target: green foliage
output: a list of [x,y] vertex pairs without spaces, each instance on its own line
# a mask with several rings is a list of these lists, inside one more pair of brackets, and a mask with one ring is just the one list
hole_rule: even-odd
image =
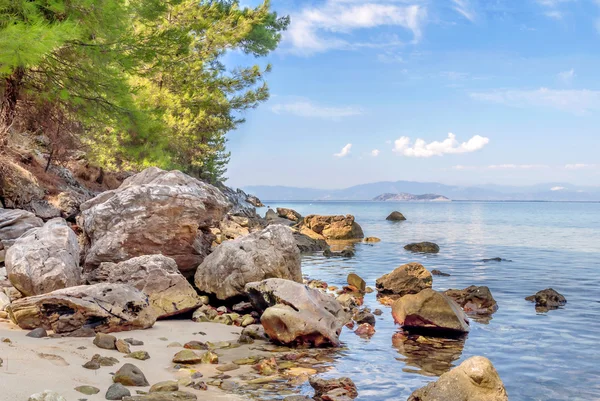
[[9,80],[16,68],[24,68],[27,73],[22,85],[21,104],[30,101],[51,103],[62,122],[66,118],[77,123],[68,126],[80,128],[79,137],[99,163],[111,167],[123,166],[142,167],[152,164],[167,168],[177,168],[210,181],[222,180],[229,159],[225,135],[244,121],[239,112],[254,108],[270,96],[264,77],[272,67],[261,68],[257,65],[227,68],[222,58],[229,52],[236,50],[255,57],[264,57],[276,48],[290,20],[270,11],[269,0],[255,8],[240,8],[238,0],[184,0],[131,2],[124,0],[0,0],[0,77]]

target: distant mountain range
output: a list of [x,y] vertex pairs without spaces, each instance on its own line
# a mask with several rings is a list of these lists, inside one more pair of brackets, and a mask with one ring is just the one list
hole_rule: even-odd
[[433,202],[446,201],[450,201],[450,199],[444,196],[435,194],[431,194],[415,195],[407,193],[386,193],[376,197],[371,200],[376,201],[428,201]]
[[530,186],[503,186],[497,185],[457,186],[435,183],[404,181],[395,182],[378,182],[358,185],[343,189],[334,190],[280,186],[247,186],[242,189],[247,192],[253,194],[264,200],[280,200],[284,201],[299,200],[341,200],[350,201],[371,200],[379,195],[388,193],[395,194],[403,193],[416,194],[438,194],[453,200],[516,201],[600,201],[600,186],[579,186],[563,183],[548,183]]

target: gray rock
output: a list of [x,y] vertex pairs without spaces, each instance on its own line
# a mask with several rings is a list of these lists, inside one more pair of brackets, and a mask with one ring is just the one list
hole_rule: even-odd
[[14,209],[4,209],[0,208],[0,249],[8,249],[14,242],[18,238],[29,230],[43,226],[43,221],[32,213],[24,210]]
[[561,294],[551,288],[549,288],[544,290],[540,291],[533,295],[525,298],[527,300],[535,303],[536,309],[541,312],[545,312],[549,310],[556,309],[560,307],[565,305],[567,302],[566,298]]
[[179,271],[176,262],[171,258],[161,255],[147,255],[130,259],[117,264],[108,262],[102,263],[99,267],[88,274],[87,279],[90,284],[106,282],[128,284],[147,294],[151,305],[159,319],[193,310],[199,306],[200,302],[196,292],[192,286]]
[[301,253],[306,253],[323,252],[331,249],[324,239],[316,238],[312,238],[306,235],[299,232],[292,232],[297,245]]
[[404,221],[406,220],[405,216],[401,213],[397,211],[393,211],[386,219],[386,220],[391,221]]
[[302,281],[300,262],[300,253],[295,243],[291,230],[282,226],[270,226],[265,229],[221,244],[204,261],[198,268],[195,277],[195,285],[202,292],[213,294],[219,299],[223,300],[245,294],[244,286],[248,283],[274,277],[288,279],[298,282]]
[[27,337],[36,338],[41,338],[48,337],[48,335],[45,329],[40,327],[41,328],[37,328],[31,331],[26,335]]
[[79,246],[77,237],[67,224],[65,220],[58,218],[49,221],[41,227],[30,230],[14,242],[7,252],[5,261],[8,277],[14,287],[26,296],[38,295],[69,287],[80,285],[83,281],[79,264]]
[[260,282],[246,284],[246,291],[256,309],[263,311],[261,322],[269,338],[275,342],[287,344],[293,343],[298,344],[309,343],[317,346],[322,345],[339,345],[339,335],[343,326],[349,321],[350,317],[341,304],[334,298],[320,291],[292,281],[281,279],[268,279]]
[[414,243],[408,244],[403,248],[405,249],[412,252],[427,253],[439,253],[440,249],[438,245],[434,243],[430,242],[422,242],[418,243]]
[[53,391],[48,390],[42,391],[44,392],[34,394],[29,397],[28,401],[67,401],[64,397],[57,393]]
[[100,348],[110,350],[115,350],[116,348],[116,342],[117,340],[115,336],[109,334],[101,333],[97,333],[93,341],[93,344]]
[[106,393],[105,398],[107,400],[122,400],[123,398],[131,395],[130,391],[124,386],[120,383],[113,383],[108,389]]
[[134,257],[159,253],[172,258],[176,261],[179,269],[187,278],[193,276],[196,268],[210,251],[212,236],[207,229],[222,219],[223,215],[230,206],[229,202],[217,188],[177,171],[168,172],[152,167],[126,179],[118,189],[104,192],[81,205],[84,232],[89,242],[89,249],[86,255],[84,269],[88,273],[104,262],[120,262]]
[[154,324],[156,316],[150,307],[146,295],[133,287],[121,284],[105,284],[101,284],[73,287],[42,295],[20,299],[13,302],[8,309],[12,319],[23,329],[31,329],[42,327],[47,330],[52,330],[57,334],[75,336],[89,336],[99,332],[105,333],[148,328]]

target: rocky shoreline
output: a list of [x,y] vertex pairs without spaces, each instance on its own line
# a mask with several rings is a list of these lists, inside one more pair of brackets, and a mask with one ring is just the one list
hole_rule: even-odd
[[[470,319],[486,319],[499,308],[488,288],[472,286],[462,290],[434,291],[432,273],[419,263],[404,264],[370,284],[352,272],[343,288],[335,288],[321,281],[302,277],[301,253],[322,253],[324,257],[353,258],[352,244],[361,241],[375,245],[379,238],[366,236],[353,216],[303,216],[291,209],[268,210],[264,219],[255,212],[261,200],[228,188],[218,188],[178,172],[151,168],[125,179],[119,187],[96,195],[49,218],[22,209],[0,209],[0,261],[5,265],[0,271],[0,376],[16,378],[8,388],[11,398],[38,401],[81,399],[164,400],[243,399],[269,394],[290,401],[310,400],[307,396],[293,395],[299,385],[308,381],[314,389],[314,400],[344,401],[360,395],[349,377],[326,381],[318,377],[344,346],[339,337],[343,329],[367,339],[376,334],[376,315],[389,312],[406,335],[422,334],[436,338],[458,339],[470,330]],[[506,390],[489,360],[476,356],[443,374],[437,382],[415,391],[409,400],[434,401],[443,393],[455,400],[507,400]],[[567,301],[551,288],[529,297],[540,311],[560,307]],[[423,242],[406,245],[405,250],[422,253],[440,253],[438,244]],[[383,310],[363,307],[364,294],[376,291]],[[26,384],[29,376],[40,374],[53,366],[62,366],[32,387]],[[406,218],[397,211],[389,219],[401,224]]]

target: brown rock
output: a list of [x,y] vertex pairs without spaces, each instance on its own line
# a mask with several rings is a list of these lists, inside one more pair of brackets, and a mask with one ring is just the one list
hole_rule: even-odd
[[342,216],[343,215],[332,216],[308,215],[310,216],[305,217],[302,223],[302,233],[309,235],[306,231],[311,231],[316,234],[327,240],[349,240],[362,239],[364,236],[362,229],[355,221],[354,216],[350,215]]
[[412,262],[401,266],[397,268],[392,272],[383,276],[376,280],[376,288],[380,296],[381,295],[395,297],[400,297],[409,294],[415,294],[426,288],[431,288],[433,280],[431,274],[419,263]]
[[527,301],[535,302],[536,308],[539,311],[544,312],[548,310],[555,309],[566,304],[567,302],[566,298],[552,288],[549,288],[544,290],[540,291],[533,295],[525,298]]
[[393,211],[386,219],[386,220],[391,221],[404,221],[406,220],[405,216],[401,213],[397,211]]
[[149,384],[141,370],[133,364],[125,364],[117,371],[113,377],[113,383],[120,383],[125,386],[138,386],[142,387],[149,386]]
[[467,317],[457,304],[453,300],[447,296],[431,289],[425,289],[417,294],[411,294],[403,296],[394,302],[392,306],[392,313],[395,322],[399,324],[404,328],[409,330],[429,332],[435,332],[439,334],[445,334],[454,335],[469,332],[469,321]]
[[100,348],[111,350],[117,349],[116,348],[116,342],[117,340],[115,336],[107,334],[101,333],[97,333],[93,341],[93,344]]
[[180,351],[174,355],[172,362],[182,364],[197,364],[202,363],[202,355],[198,354],[192,350],[187,349]]
[[423,253],[439,253],[440,248],[437,244],[430,242],[422,242],[418,243],[414,243],[408,244],[403,248],[409,251]]
[[120,339],[115,342],[116,349],[120,352],[125,354],[129,354],[131,353],[130,348],[128,343],[121,339]]
[[357,328],[354,333],[357,335],[361,337],[370,337],[374,335],[375,333],[375,329],[371,324],[367,323],[361,323]]
[[497,372],[490,361],[486,358],[480,356],[476,356],[468,359],[457,367],[440,376],[438,380],[422,388],[417,390],[409,397],[408,401],[431,401],[450,400],[473,401],[508,401],[508,397],[504,386]]
[[488,315],[493,313],[499,308],[489,289],[487,286],[471,286],[462,290],[454,289],[445,290],[444,294],[450,297],[463,308],[465,312],[477,315]]
[[345,377],[326,380],[315,376],[309,377],[309,383],[315,391],[315,399],[320,399],[327,400],[326,396],[334,391],[337,397],[343,395],[338,392],[342,390],[344,395],[350,399],[354,399],[358,397],[358,392],[356,386],[351,379]]
[[353,286],[358,289],[359,292],[364,293],[366,289],[366,283],[361,277],[354,273],[350,273],[347,278],[347,283],[351,286]]
[[299,213],[292,209],[286,208],[277,208],[277,214],[279,217],[287,219],[296,222],[300,221],[301,217]]

